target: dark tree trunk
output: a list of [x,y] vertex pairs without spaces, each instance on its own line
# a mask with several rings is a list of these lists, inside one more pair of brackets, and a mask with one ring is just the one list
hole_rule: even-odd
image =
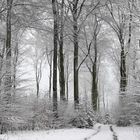
[[37,93],[37,98],[39,98],[39,89],[40,91],[39,83],[37,81],[36,86],[37,90],[36,88],[37,92],[36,90]]
[[0,54],[0,94],[2,90],[2,84],[3,74],[3,70],[4,60],[5,46],[5,40],[4,38],[2,51]]
[[54,48],[53,63],[53,111],[56,112],[57,112],[57,56],[58,42],[58,17],[57,4],[57,0],[52,0],[53,15],[54,17]]
[[76,109],[79,104],[79,80],[78,76],[79,78],[78,74],[79,76],[78,65],[78,51],[79,47],[78,42],[78,23],[77,19],[78,21],[77,8],[77,3],[79,2],[75,1],[74,0],[73,9],[73,34],[74,50],[74,104]]
[[[16,91],[16,85],[17,87],[16,82],[16,78],[17,70],[18,56],[18,50],[19,52],[18,47],[18,43],[17,41],[14,49],[14,56],[13,69],[13,91],[14,97],[15,99]],[[17,36],[16,35],[16,37],[17,37]]]
[[5,91],[5,93],[6,101],[9,103],[10,102],[12,93],[11,92],[12,83],[11,78],[11,16],[12,4],[13,0],[7,0],[7,15],[6,28],[7,26],[6,33],[7,33],[6,36],[6,68],[5,83],[5,89],[4,87]]
[[68,102],[69,94],[69,55],[67,59],[66,70],[66,98]]
[[126,65],[126,57],[124,47],[124,40],[122,39],[120,40],[121,48],[121,57],[120,64],[121,62],[120,67],[120,90],[123,94],[126,90],[127,84],[127,80]]
[[51,55],[50,58],[50,65],[49,63],[50,69],[49,82],[49,99],[51,99],[51,95],[52,87],[52,54],[49,55]]
[[94,60],[92,68],[92,102],[93,110],[96,111],[97,111],[98,105],[98,93],[97,78],[97,43],[96,36],[95,34],[94,43],[94,53],[95,57],[94,55]]
[[60,21],[61,19],[60,24],[60,37],[59,44],[60,48],[59,49],[60,62],[60,66],[59,73],[60,71],[59,76],[60,90],[60,100],[64,101],[65,99],[65,83],[64,68],[64,59],[63,48],[64,40],[63,42],[64,36],[63,38],[64,28],[64,0],[62,0],[61,6],[61,10]]
[[75,106],[79,104],[79,79],[78,76],[79,78],[78,74],[79,76],[78,65],[78,41],[77,37],[79,37],[75,34],[76,35],[74,39],[74,100]]
[[[119,36],[118,36],[121,48],[120,61],[120,91],[122,95],[125,93],[127,86],[127,81],[128,77],[127,76],[126,61],[126,52],[125,48],[124,35],[125,21],[125,17],[123,13],[121,15],[121,24],[119,32]],[[128,43],[130,44],[131,38]]]

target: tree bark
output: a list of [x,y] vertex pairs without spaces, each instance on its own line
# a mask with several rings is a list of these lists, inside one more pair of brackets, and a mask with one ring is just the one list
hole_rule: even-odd
[[126,56],[124,48],[124,40],[122,39],[120,40],[121,48],[121,57],[120,64],[121,62],[120,67],[120,90],[123,94],[126,90],[127,84],[127,80],[126,65]]
[[74,104],[76,109],[79,104],[79,78],[78,63],[78,53],[79,49],[78,38],[78,22],[77,3],[79,3],[75,0],[73,3],[73,34],[74,50]]
[[94,53],[95,57],[94,55],[94,61],[92,67],[92,106],[94,111],[97,111],[98,107],[98,93],[97,78],[97,38],[96,37],[98,36],[94,35]]
[[69,55],[68,55],[66,67],[66,98],[68,102],[69,94]]
[[5,99],[7,102],[8,104],[11,100],[11,94],[12,96],[11,89],[12,85],[11,76],[11,56],[12,58],[11,53],[11,16],[12,4],[13,0],[7,0],[7,14],[6,29],[7,27],[6,31],[7,35],[6,33],[6,70],[5,81],[4,85],[5,85],[4,91],[5,89],[5,98],[7,99]]
[[4,38],[2,51],[0,54],[0,94],[3,89],[2,88],[2,81],[4,72],[3,74],[4,59],[5,47],[5,40]]
[[49,82],[49,99],[51,99],[51,95],[52,87],[52,54],[50,54],[50,65],[49,63],[50,69]]
[[64,32],[64,0],[62,0],[61,5],[61,11],[60,15],[61,13],[60,17],[60,21],[61,19],[60,24],[60,37],[59,44],[60,48],[59,49],[60,63],[60,68],[59,73],[60,71],[59,76],[60,90],[60,100],[63,101],[65,100],[65,83],[64,68],[64,56],[63,52],[64,38],[64,34],[63,36]]
[[[15,99],[16,91],[16,85],[17,87],[16,82],[17,78],[16,80],[17,69],[18,57],[19,53],[18,55],[19,52],[18,47],[18,40],[15,45],[14,52],[14,58],[13,62],[14,60],[13,65],[13,91],[14,97]],[[17,39],[17,34],[16,37]]]
[[36,81],[36,88],[37,98],[39,98],[39,92],[40,88],[39,83],[40,82]]
[[54,47],[53,62],[53,111],[56,112],[57,112],[57,56],[58,42],[58,17],[57,4],[57,0],[52,0],[52,5],[54,20]]

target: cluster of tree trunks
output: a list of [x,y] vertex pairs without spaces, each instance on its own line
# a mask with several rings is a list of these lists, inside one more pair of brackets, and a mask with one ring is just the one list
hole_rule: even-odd
[[[54,20],[54,44],[53,63],[53,97],[54,111],[57,111],[57,69],[58,57],[57,59],[58,43],[59,45],[59,74],[60,94],[60,98],[63,102],[66,98],[65,83],[65,79],[64,60],[64,51],[63,53],[64,45],[64,28],[65,24],[64,17],[64,0],[61,1],[60,5],[62,6],[58,6],[58,1],[56,0],[52,0],[52,5]],[[80,28],[79,30],[78,20],[82,11],[82,9],[84,6],[85,0],[83,0],[79,5],[79,0],[74,0],[71,2],[69,2],[69,4],[72,16],[73,36],[73,44],[74,48],[73,57],[73,72],[74,78],[73,76],[74,82],[73,81],[74,93],[74,103],[75,109],[77,109],[79,105],[79,69],[81,65],[79,65],[79,60],[78,62],[79,54],[79,34]],[[92,71],[92,100],[93,108],[96,112],[97,110],[98,95],[97,76],[97,54],[96,37],[94,46],[95,50],[95,58]],[[78,7],[80,7],[80,10],[78,10]],[[67,89],[68,91],[68,86]]]
[[[60,96],[60,100],[65,101],[68,97],[68,76],[65,81],[65,71],[64,62],[65,64],[64,55],[64,45],[65,45],[64,41],[65,19],[67,15],[65,15],[65,1],[61,0],[61,2],[57,0],[52,0],[53,22],[54,20],[53,33],[53,60],[51,57],[50,63],[50,82],[49,95],[51,95],[51,78],[53,75],[53,83],[52,81],[53,87],[53,108],[54,112],[57,112],[58,105],[57,101],[58,91],[58,87],[57,89],[58,82],[57,78],[58,74],[58,65],[59,67],[59,74]],[[18,46],[15,47],[14,53],[15,57],[14,60],[15,64],[14,69],[14,74],[12,78],[12,74],[12,47],[11,48],[12,40],[12,36],[11,25],[12,27],[11,18],[13,0],[7,0],[6,29],[6,33],[5,46],[0,56],[1,63],[0,64],[0,72],[1,74],[3,64],[4,52],[5,54],[6,62],[5,66],[6,72],[4,79],[4,84],[5,100],[9,103],[11,99],[12,93],[12,88],[16,89],[16,69],[18,53]],[[80,15],[84,6],[85,0],[81,1],[77,0],[68,1],[68,5],[71,11],[72,20],[72,24],[73,50],[73,72],[74,78],[73,76],[74,98],[74,105],[76,109],[79,104],[79,66],[80,68],[79,61],[79,45],[80,35],[79,37],[80,32],[79,21]],[[110,13],[110,16],[113,20],[114,24],[110,23],[117,35],[120,43],[120,50],[121,48],[120,57],[120,91],[125,92],[127,88],[128,80],[127,70],[126,65],[126,53],[124,33],[124,29],[126,20],[122,12],[123,11],[119,11],[120,15],[119,20],[119,24],[114,17],[115,15],[112,10],[113,6],[113,2],[110,6],[111,8],[107,5]],[[93,108],[96,112],[98,108],[98,96],[97,65],[98,61],[97,40],[96,28],[95,31],[93,44],[94,50],[94,60],[93,60],[91,73],[92,75],[92,87],[91,91],[92,95],[91,99],[92,101]],[[130,5],[129,27],[128,48],[130,48],[131,42],[132,26],[131,28],[132,16],[131,10],[132,8],[132,4],[130,1]],[[36,75],[37,98],[39,95],[39,89],[38,72]],[[1,78],[0,80],[0,86],[1,84]],[[67,98],[66,95],[66,90],[67,92]],[[53,69],[53,74],[51,71]],[[67,85],[65,89],[66,82]],[[52,60],[53,62],[53,67],[52,64]],[[88,13],[86,16],[88,17]],[[95,21],[96,22],[97,18]]]

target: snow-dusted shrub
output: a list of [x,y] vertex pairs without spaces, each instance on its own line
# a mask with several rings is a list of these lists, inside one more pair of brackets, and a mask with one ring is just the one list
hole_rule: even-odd
[[117,122],[116,121],[117,126],[121,126],[125,127],[126,126],[130,126],[131,122],[130,122],[129,118],[128,118],[125,116],[121,116]]
[[15,101],[12,103],[8,105],[4,104],[3,105],[1,101],[0,108],[0,129],[1,133],[3,133],[7,131],[24,130],[28,130],[43,129],[47,129],[51,127],[52,127],[51,124],[53,119],[52,117],[52,113],[53,113],[49,103],[48,100],[38,99],[37,101],[37,98],[35,96],[31,95],[32,96],[24,97],[16,97]]
[[125,126],[134,125],[138,125],[140,122],[140,97],[139,91],[135,91],[135,93],[133,94],[127,93],[123,101],[123,106],[121,108],[120,115],[116,123],[119,126]]
[[4,109],[6,108],[5,104],[4,106],[0,105],[0,128],[2,132],[0,133],[3,133],[7,131],[24,130],[41,130],[52,129],[68,128],[72,127],[85,128],[89,128],[93,127],[94,123],[98,121],[99,121],[99,115],[94,112],[90,106],[80,105],[79,104],[79,109],[74,109],[73,103],[63,102],[63,103],[58,101],[58,108],[57,117],[55,116],[53,111],[52,102],[47,98],[39,98],[37,99],[35,95],[32,95],[28,96],[16,97],[15,101],[11,104],[10,104],[5,112]]
[[107,124],[113,124],[114,122],[111,112],[108,113],[107,111],[105,114],[100,114],[102,115],[98,114],[97,121],[98,123]]
[[71,127],[84,128],[89,128],[93,127],[95,120],[95,114],[93,111],[88,108],[86,108],[82,105],[79,106],[79,109],[76,109],[76,111],[72,105],[69,105],[67,109],[67,111],[66,109],[63,117],[64,117],[65,126],[67,127]]
[[31,112],[29,104],[29,102],[28,102],[26,97],[15,97],[14,101],[10,102],[12,103],[6,104],[6,103],[1,101],[0,104],[0,123],[1,133],[7,132],[8,131],[12,131],[21,129],[25,129],[24,130],[28,128],[28,118],[32,117],[31,116]]

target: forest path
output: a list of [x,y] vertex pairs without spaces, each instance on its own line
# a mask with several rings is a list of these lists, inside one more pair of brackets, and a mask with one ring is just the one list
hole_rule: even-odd
[[110,126],[110,130],[113,134],[113,140],[118,140],[118,137],[116,133],[113,128],[113,126]]
[[84,138],[84,140],[98,140],[96,139],[103,140],[119,140],[117,134],[114,130],[113,126],[106,125],[104,126],[98,126],[97,132],[95,132],[91,135],[88,137]]
[[96,132],[95,132],[91,135],[83,139],[85,140],[89,140],[94,136],[98,134],[100,132],[101,126],[98,126],[98,128]]
[[119,127],[111,125],[106,125],[98,124],[92,129],[80,129],[76,128],[70,129],[65,129],[42,131],[28,131],[9,133],[1,135],[0,136],[0,140],[126,140],[140,140],[140,127],[136,126],[132,127]]
[[[99,132],[96,135],[94,135],[92,137],[90,137],[90,139],[87,140],[115,140],[115,139],[113,139],[113,137],[112,137],[112,131],[110,130],[110,126],[109,125],[101,125],[100,128]],[[118,140],[116,139],[116,140]]]

